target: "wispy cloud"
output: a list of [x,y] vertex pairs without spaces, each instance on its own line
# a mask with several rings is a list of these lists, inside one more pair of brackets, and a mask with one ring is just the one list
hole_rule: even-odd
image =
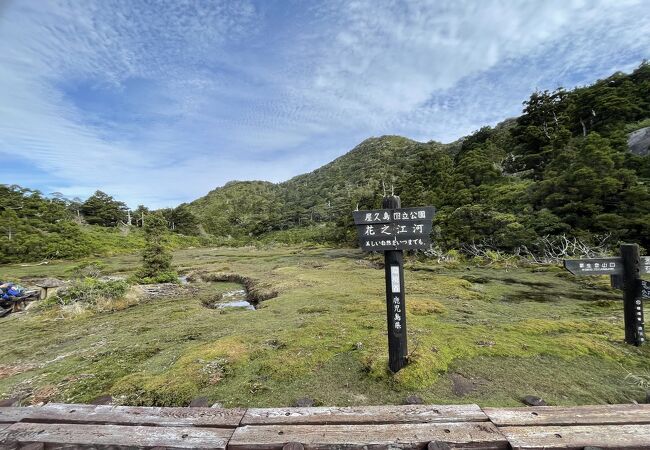
[[132,204],[171,205],[192,199],[229,180],[258,178],[278,181],[316,167],[341,154],[366,136],[396,133],[419,139],[450,141],[485,124],[493,124],[520,111],[521,103],[533,89],[583,84],[616,70],[629,70],[650,55],[650,13],[644,1],[487,1],[330,1],[321,3],[228,1],[23,1],[11,2],[0,11],[0,153],[21,169],[1,180],[73,195],[88,195],[98,187]]

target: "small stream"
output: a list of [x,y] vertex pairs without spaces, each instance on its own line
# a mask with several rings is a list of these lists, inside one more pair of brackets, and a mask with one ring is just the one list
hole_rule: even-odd
[[[210,308],[221,309],[227,309],[234,308],[250,310],[255,310],[255,307],[248,297],[247,291],[238,283],[228,283],[232,286],[229,290],[223,291],[217,294],[215,300],[209,303],[204,303],[204,305]],[[178,280],[181,285],[187,285],[194,282],[190,281],[186,275],[178,276]],[[197,286],[205,285],[215,286],[220,282],[199,282]],[[237,286],[241,286],[243,288],[236,289],[232,289]]]
[[250,302],[247,297],[247,292],[243,289],[228,291],[222,294],[222,298],[220,302],[215,303],[215,305],[218,309],[231,308],[244,308],[250,310],[254,310],[255,308]]

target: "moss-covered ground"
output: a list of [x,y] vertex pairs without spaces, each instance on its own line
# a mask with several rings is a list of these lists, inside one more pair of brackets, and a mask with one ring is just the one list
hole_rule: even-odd
[[[105,394],[126,405],[186,405],[199,395],[227,406],[290,406],[297,398],[308,397],[323,405],[395,404],[414,394],[429,403],[478,403],[484,406],[520,405],[521,396],[535,395],[557,405],[643,401],[646,392],[627,375],[650,375],[650,349],[623,344],[622,295],[608,287],[607,277],[576,278],[557,267],[484,267],[472,262],[441,265],[425,260],[408,260],[406,275],[407,311],[410,364],[396,375],[388,373],[383,270],[375,260],[355,250],[310,248],[177,250],[174,263],[182,271],[231,272],[257,280],[263,287],[277,291],[277,297],[264,301],[256,311],[207,309],[200,298],[237,285],[215,283],[186,296],[148,300],[119,311],[64,316],[54,311],[31,310],[0,319],[0,396],[25,396],[24,403],[44,401],[89,402]],[[39,267],[1,266],[2,278],[21,279],[43,276],[65,276],[76,263],[64,262]],[[108,273],[130,273],[138,266],[136,255],[105,258]]]

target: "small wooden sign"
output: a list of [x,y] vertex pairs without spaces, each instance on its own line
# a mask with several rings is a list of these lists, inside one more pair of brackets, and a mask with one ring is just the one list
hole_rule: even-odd
[[435,214],[435,207],[402,208],[399,197],[392,196],[383,198],[382,209],[377,210],[353,211],[353,217],[358,234],[361,249],[368,252],[377,251],[384,251],[384,264],[386,288],[388,346],[389,354],[388,364],[391,371],[395,373],[405,366],[407,361],[407,338],[403,260],[403,250],[422,249],[430,248],[431,244],[432,220]]
[[568,271],[577,276],[600,275],[610,275],[612,287],[623,290],[623,310],[625,329],[625,341],[630,344],[638,346],[645,342],[643,299],[650,298],[650,282],[639,279],[641,273],[650,273],[650,257],[646,256],[642,257],[639,254],[639,247],[635,244],[622,244],[620,250],[621,257],[594,258],[564,261],[564,266]]
[[609,258],[596,258],[573,260],[564,260],[564,267],[570,272],[575,275],[618,275],[623,273],[623,269],[622,258],[618,257],[613,257]]

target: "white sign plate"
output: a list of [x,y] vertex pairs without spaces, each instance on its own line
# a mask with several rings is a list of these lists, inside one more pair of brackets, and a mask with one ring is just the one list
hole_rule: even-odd
[[401,291],[400,279],[399,266],[391,266],[391,287],[392,293],[400,293]]

